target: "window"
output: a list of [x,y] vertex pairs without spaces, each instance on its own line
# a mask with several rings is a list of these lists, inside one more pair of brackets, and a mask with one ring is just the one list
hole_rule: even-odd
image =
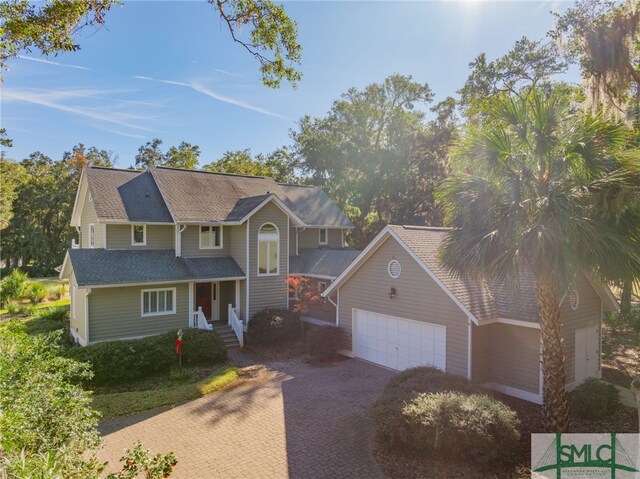
[[569,303],[572,310],[577,310],[577,309],[579,305],[579,295],[578,291],[574,289],[570,292],[569,299]]
[[389,262],[388,267],[388,273],[391,278],[396,279],[400,276],[401,272],[401,266],[399,262],[395,259],[393,259]]
[[319,244],[322,245],[327,245],[328,243],[328,229],[324,228],[320,228],[322,229],[319,229]]
[[258,275],[279,275],[279,233],[277,227],[269,222],[260,227],[258,234]]
[[142,309],[141,313],[142,317],[169,314],[175,314],[175,295],[176,289],[174,288],[166,289],[142,290],[142,298],[141,296]]
[[200,226],[200,249],[218,249],[222,248],[223,244],[222,237],[222,226]]
[[326,289],[327,287],[327,283],[323,281],[319,281],[321,282],[318,282],[318,291],[319,293],[323,293]]
[[142,224],[133,224],[132,227],[132,245],[146,245],[146,225]]
[[93,248],[95,245],[95,225],[92,223],[90,223],[89,226],[89,247]]

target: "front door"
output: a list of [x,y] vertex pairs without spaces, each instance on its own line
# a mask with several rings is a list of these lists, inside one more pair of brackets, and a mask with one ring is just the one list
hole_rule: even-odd
[[576,330],[575,335],[575,381],[579,383],[583,382],[586,378],[598,377],[600,348],[600,329],[599,325],[594,325]]
[[200,307],[207,320],[212,320],[211,314],[212,312],[212,283],[208,282],[206,283],[196,283],[196,310]]

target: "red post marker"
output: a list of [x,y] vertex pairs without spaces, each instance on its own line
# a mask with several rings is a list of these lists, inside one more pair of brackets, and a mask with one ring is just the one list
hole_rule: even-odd
[[176,354],[180,355],[181,353],[182,346],[183,342],[184,341],[180,339],[176,339],[175,343],[176,345]]

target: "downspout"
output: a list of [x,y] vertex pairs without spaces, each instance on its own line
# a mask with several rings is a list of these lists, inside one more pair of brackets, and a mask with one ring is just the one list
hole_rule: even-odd
[[176,257],[181,257],[181,236],[184,230],[186,229],[187,225],[185,224],[180,227],[177,223],[176,226],[178,233],[176,237]]

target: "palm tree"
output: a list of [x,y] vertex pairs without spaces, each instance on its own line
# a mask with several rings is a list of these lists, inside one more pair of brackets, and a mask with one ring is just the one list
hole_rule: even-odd
[[569,98],[558,89],[543,91],[534,88],[526,94],[499,97],[492,102],[487,124],[467,132],[453,155],[454,174],[442,185],[439,195],[445,209],[447,224],[454,226],[443,245],[440,259],[456,276],[508,282],[517,291],[520,270],[529,269],[536,279],[542,341],[543,389],[543,427],[550,432],[565,432],[568,426],[568,404],[565,389],[565,361],[560,321],[560,299],[577,275],[583,273],[607,280],[640,271],[639,220],[630,206],[638,201],[640,191],[633,168],[640,158],[637,150],[625,150],[628,132],[624,126],[573,108]]

